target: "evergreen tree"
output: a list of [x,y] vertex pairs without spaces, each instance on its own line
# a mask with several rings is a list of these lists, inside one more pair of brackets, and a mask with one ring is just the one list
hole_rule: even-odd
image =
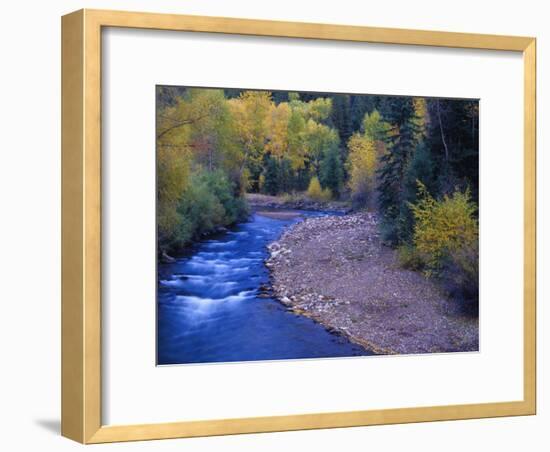
[[410,208],[410,204],[415,204],[418,200],[418,183],[420,182],[428,193],[434,195],[438,194],[435,171],[435,165],[432,155],[425,142],[420,142],[417,146],[408,166],[405,175],[403,183],[403,193],[399,213],[399,242],[411,243],[414,225],[414,218],[413,213]]
[[335,146],[328,149],[325,153],[324,157],[321,162],[320,169],[320,180],[323,188],[329,188],[336,199],[339,196],[343,180],[343,167],[339,153],[338,148]]
[[403,239],[403,233],[406,228],[404,221],[404,210],[408,208],[405,203],[404,194],[404,181],[407,168],[417,144],[418,125],[416,123],[416,115],[412,98],[404,97],[387,98],[383,107],[385,114],[385,120],[389,123],[390,129],[387,134],[386,141],[388,152],[380,157],[381,164],[379,171],[379,202],[382,218],[383,237],[389,244],[396,245]]
[[284,157],[279,163],[278,168],[278,172],[279,192],[286,193],[290,192],[293,187],[292,169],[290,160]]
[[187,88],[183,87],[175,86],[158,86],[156,91],[157,109],[162,109],[168,107],[177,105],[178,99],[186,95]]
[[350,95],[350,122],[352,134],[353,133],[360,131],[362,126],[363,119],[366,113],[371,113],[375,108],[373,98],[373,96],[361,95]]
[[439,190],[442,194],[449,194],[455,191],[457,186],[463,189],[470,187],[473,201],[478,202],[479,142],[478,102],[469,100],[445,99],[430,99],[427,104],[429,119],[426,142],[432,153],[432,157],[437,166]]
[[275,91],[272,93],[272,97],[275,104],[278,104],[283,102],[287,102],[289,99],[288,92],[286,91]]
[[350,99],[350,95],[332,95],[332,112],[330,120],[333,125],[337,130],[341,142],[347,142],[352,133],[350,109],[351,111]]
[[270,195],[277,195],[280,189],[279,182],[279,170],[277,162],[277,159],[272,156],[268,156],[266,159],[266,164],[264,172],[264,176],[263,191]]

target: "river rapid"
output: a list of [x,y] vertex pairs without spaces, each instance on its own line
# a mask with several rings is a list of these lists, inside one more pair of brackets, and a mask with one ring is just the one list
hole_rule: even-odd
[[284,229],[307,216],[318,216],[328,214],[323,212],[300,212],[300,217],[281,219],[269,217],[254,213],[247,222],[239,224],[231,230],[194,245],[187,255],[177,258],[174,263],[158,263],[157,322],[157,365],[313,358],[344,357],[366,355],[370,353],[343,337],[329,332],[321,325],[306,317],[293,313],[262,289],[269,286],[269,272],[263,262],[268,256],[267,245],[278,238]]

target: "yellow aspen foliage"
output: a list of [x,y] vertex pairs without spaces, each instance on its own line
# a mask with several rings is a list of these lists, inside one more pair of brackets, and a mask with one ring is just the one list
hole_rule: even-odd
[[375,188],[375,175],[377,164],[377,150],[376,143],[369,135],[356,133],[348,140],[348,149],[349,151],[347,165],[349,176],[348,186],[351,191],[352,197],[362,203],[366,202],[367,198],[371,195]]
[[322,190],[320,183],[317,177],[315,175],[310,181],[307,192],[307,195],[312,198],[318,198],[321,196]]
[[322,189],[318,178],[315,175],[310,181],[307,192],[307,196],[311,199],[317,201],[330,201],[332,197],[332,194],[329,188]]
[[290,105],[293,110],[299,112],[301,116],[303,116],[306,121],[311,119],[317,122],[325,120],[330,116],[332,109],[332,99],[328,98],[319,98],[306,102],[300,101],[299,96],[291,95],[296,93],[290,93],[289,97],[290,101]]
[[265,152],[268,152],[275,157],[282,158],[286,156],[288,148],[288,125],[291,112],[288,103],[280,103],[278,106],[272,103],[267,117],[268,139],[265,148]]
[[290,160],[292,169],[295,171],[305,168],[306,156],[304,133],[306,126],[305,120],[302,114],[295,109],[291,109],[287,126],[287,158]]
[[478,222],[475,217],[476,205],[471,201],[469,189],[463,192],[457,189],[451,196],[446,195],[440,200],[434,199],[428,192],[424,184],[417,180],[418,192],[418,200],[416,204],[409,204],[413,214],[415,222],[413,238],[415,247],[425,263],[426,267],[426,273],[430,275],[439,270],[445,258],[459,253],[461,249],[470,248],[476,248],[478,239]]
[[240,170],[242,175],[247,163],[259,164],[263,155],[264,147],[268,132],[267,125],[267,119],[270,108],[272,104],[270,92],[256,91],[244,91],[238,98],[229,100],[230,110],[233,116],[235,132],[239,142],[243,149],[241,160]]
[[171,235],[171,231],[176,229],[181,219],[177,211],[177,206],[182,194],[189,184],[190,166],[189,154],[187,150],[167,147],[159,147],[157,149],[157,173],[161,176],[157,178],[157,220],[159,237],[163,238]]

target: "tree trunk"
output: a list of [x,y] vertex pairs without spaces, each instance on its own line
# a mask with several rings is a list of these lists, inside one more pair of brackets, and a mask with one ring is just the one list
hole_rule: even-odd
[[445,158],[448,163],[449,157],[449,153],[445,138],[445,135],[443,129],[441,115],[440,106],[440,102],[438,98],[436,101],[436,105],[440,130],[442,141],[445,151]]

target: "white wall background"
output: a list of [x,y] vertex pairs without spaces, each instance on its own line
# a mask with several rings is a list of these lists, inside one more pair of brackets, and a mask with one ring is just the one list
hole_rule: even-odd
[[198,0],[187,1],[55,0],[44,2],[20,1],[5,2],[0,19],[0,144],[0,195],[2,218],[0,222],[0,307],[0,364],[0,442],[3,450],[69,451],[78,449],[78,445],[59,436],[60,376],[60,15],[82,7],[181,13],[394,27],[537,36],[538,40],[538,94],[539,284],[538,303],[539,415],[532,417],[476,420],[330,430],[104,445],[101,450],[279,451],[284,449],[328,451],[344,447],[383,450],[462,451],[466,450],[545,451],[550,447],[549,334],[550,310],[544,304],[550,293],[550,284],[546,275],[550,257],[549,239],[542,232],[550,227],[550,179],[543,177],[550,169],[550,161],[544,152],[550,140],[550,131],[544,128],[550,115],[550,91],[545,81],[550,79],[550,33],[545,2],[526,0],[521,2],[464,0],[451,2],[431,1],[356,2],[352,0],[314,1],[279,0],[270,2]]

